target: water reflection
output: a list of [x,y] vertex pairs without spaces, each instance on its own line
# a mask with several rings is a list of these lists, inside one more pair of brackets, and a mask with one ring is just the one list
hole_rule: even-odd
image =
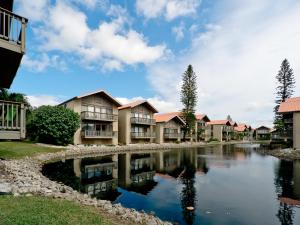
[[[128,153],[109,155],[99,157],[70,160],[48,164],[43,167],[43,173],[51,179],[62,182],[75,189],[101,199],[107,199],[117,203],[121,203],[126,206],[147,211],[153,211],[163,219],[169,220],[175,223],[191,225],[196,224],[253,224],[254,216],[258,217],[256,223],[265,218],[253,214],[251,206],[259,205],[266,192],[258,193],[254,190],[264,189],[267,184],[265,180],[269,177],[273,179],[272,174],[267,173],[274,160],[269,160],[267,164],[256,164],[262,160],[266,160],[265,156],[260,155],[247,148],[239,148],[228,145],[205,148],[149,152],[139,154]],[[280,205],[269,214],[275,218],[268,218],[272,222],[263,224],[276,224],[275,219],[283,225],[295,224],[297,220],[294,206],[299,204],[300,194],[300,161],[292,162],[278,160],[274,175],[277,199],[269,199],[273,205]],[[233,218],[227,209],[235,209],[238,214]],[[252,189],[254,194],[258,196],[248,197],[243,191],[251,193]],[[208,211],[215,213],[212,217],[204,213]],[[267,187],[270,193],[274,183]],[[248,199],[246,205],[243,198]],[[250,214],[249,219],[244,218]],[[266,198],[272,198],[272,194]]]
[[275,171],[276,176],[275,179],[276,192],[280,201],[278,212],[276,216],[277,216],[280,221],[282,225],[290,225],[294,224],[293,222],[295,215],[295,211],[293,206],[300,206],[300,161],[291,161],[281,160],[278,165]]

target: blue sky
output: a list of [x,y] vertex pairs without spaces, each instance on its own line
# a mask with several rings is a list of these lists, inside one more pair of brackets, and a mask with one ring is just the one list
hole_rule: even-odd
[[[271,124],[275,87],[275,76],[283,59],[288,58],[295,73],[296,81],[299,81],[300,67],[299,61],[300,55],[300,12],[300,3],[296,0],[221,0],[119,0],[15,0],[15,11],[29,19],[27,35],[27,51],[11,90],[26,93],[32,105],[55,104],[77,95],[99,89],[104,89],[124,103],[141,98],[147,99],[162,112],[182,109],[179,98],[181,76],[188,64],[192,64],[198,76],[198,90],[199,100],[197,106],[197,112],[207,113],[211,119],[223,119],[229,114],[237,121],[250,123],[254,125]],[[294,95],[300,95],[299,88]]]

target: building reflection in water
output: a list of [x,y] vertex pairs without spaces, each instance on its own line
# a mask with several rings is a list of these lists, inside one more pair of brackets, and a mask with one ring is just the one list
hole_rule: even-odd
[[299,160],[295,161],[291,161],[281,160],[278,165],[275,172],[275,182],[276,192],[280,201],[277,216],[282,225],[293,225],[294,216],[295,212],[293,206],[300,206],[300,162]]
[[105,199],[113,201],[121,194],[117,191],[118,185],[118,155],[114,154],[116,155],[112,155],[106,156],[93,158],[79,159],[75,159],[73,163],[74,163],[74,172],[76,176],[80,178],[81,184],[80,191],[97,198]]
[[127,190],[136,192],[142,194],[146,195],[158,184],[154,179],[155,174],[154,165],[155,161],[153,155],[154,154],[134,154],[126,153],[124,154],[119,154],[118,158],[119,172],[118,170],[119,178],[119,186]]
[[[181,150],[159,151],[148,153],[139,154],[127,153],[90,158],[67,160],[65,162],[53,163],[45,165],[43,169],[43,173],[53,180],[60,181],[73,188],[94,197],[115,201],[122,192],[117,187],[144,195],[149,194],[158,184],[155,178],[160,176],[178,180],[182,185],[180,196],[180,202],[182,213],[182,217],[186,224],[193,224],[195,219],[195,214],[197,207],[196,200],[197,200],[195,182],[196,176],[204,176],[209,172],[210,168],[217,167],[228,168],[251,155],[249,151],[233,149],[232,147],[224,146],[218,146],[211,148]],[[279,179],[278,182],[287,189],[286,184]],[[190,206],[194,210],[187,210]]]

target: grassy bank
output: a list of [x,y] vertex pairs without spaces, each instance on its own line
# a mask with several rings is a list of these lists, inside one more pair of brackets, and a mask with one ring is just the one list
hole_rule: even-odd
[[92,225],[96,224],[103,225],[114,225],[105,219],[104,220],[98,211],[91,207],[84,207],[72,202],[70,202],[63,200],[53,199],[41,197],[20,197],[4,196],[0,196],[0,224],[7,225],[35,225],[39,224],[56,225]]
[[0,158],[7,159],[18,159],[27,156],[31,156],[42,153],[51,153],[56,152],[64,150],[59,148],[54,148],[42,146],[40,146],[36,144],[28,142],[14,142],[10,141],[12,142],[0,142]]

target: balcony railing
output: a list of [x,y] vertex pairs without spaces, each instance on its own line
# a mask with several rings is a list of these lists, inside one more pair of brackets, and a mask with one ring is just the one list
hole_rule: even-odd
[[181,134],[179,133],[164,133],[164,138],[169,139],[176,139],[181,138]]
[[131,138],[155,138],[155,133],[151,132],[153,133],[149,132],[131,132]]
[[135,117],[131,117],[131,123],[138,124],[154,125],[155,124],[155,120],[150,118],[145,118]]
[[234,131],[233,127],[229,126],[224,126],[223,128],[223,132],[233,132]]
[[293,122],[293,118],[287,118],[289,119],[284,119],[284,123],[287,124],[288,123],[292,124]]
[[26,29],[27,19],[17,15],[7,10],[0,7],[0,47],[15,51],[21,53],[25,53],[25,49]]
[[270,131],[268,130],[256,130],[256,133],[259,134],[270,134]]
[[118,117],[117,115],[104,113],[92,112],[87,111],[83,111],[82,113],[81,111],[81,117],[82,119],[91,120],[110,121],[117,121]]
[[117,132],[110,131],[106,131],[90,130],[83,130],[81,134],[83,136],[81,137],[88,138],[112,138],[116,136]]
[[24,104],[21,103],[4,101],[0,100],[0,139],[18,139],[25,138],[25,132],[26,128],[25,124],[26,118],[26,113]]

